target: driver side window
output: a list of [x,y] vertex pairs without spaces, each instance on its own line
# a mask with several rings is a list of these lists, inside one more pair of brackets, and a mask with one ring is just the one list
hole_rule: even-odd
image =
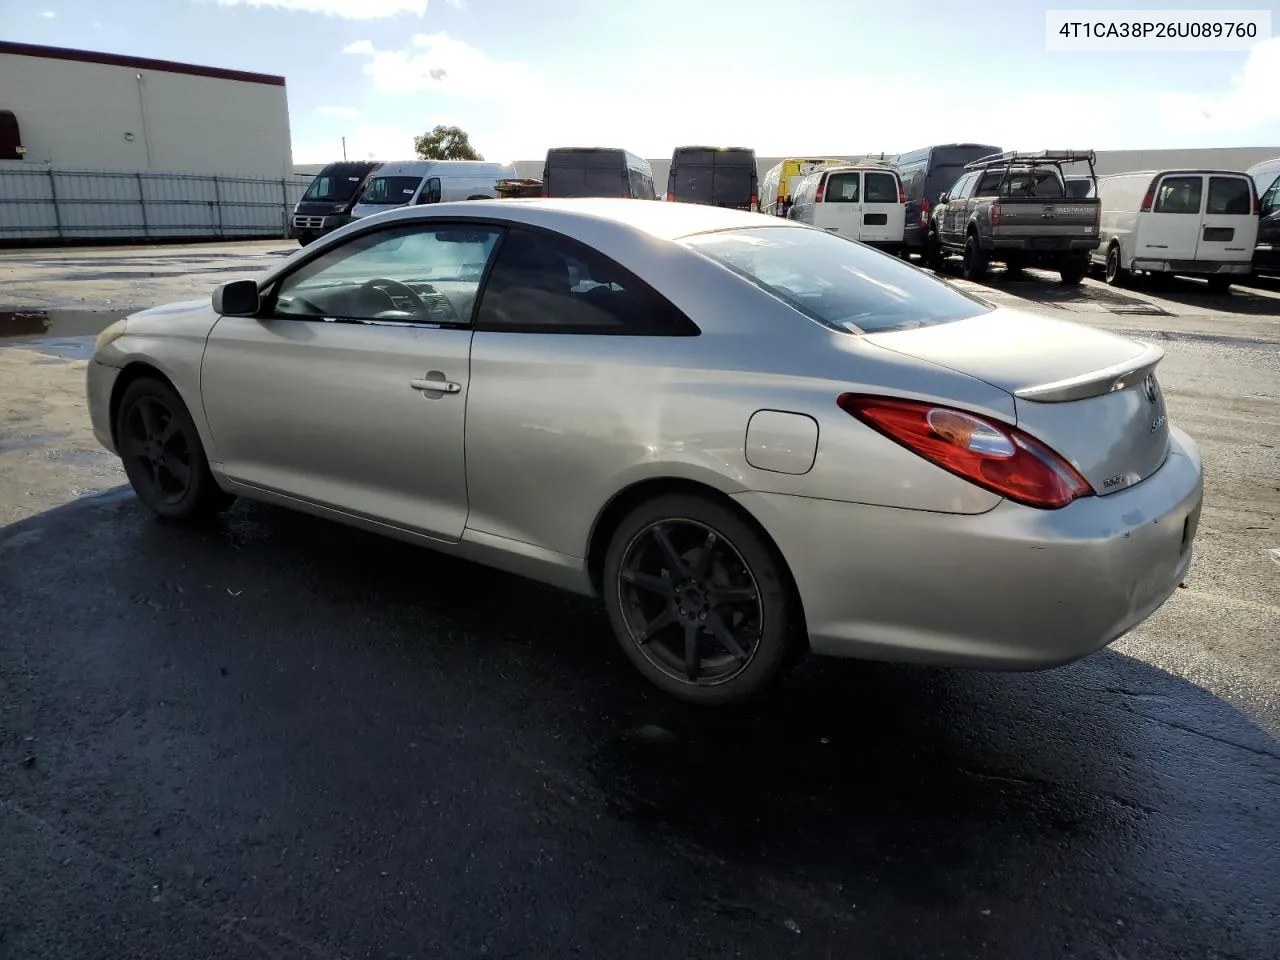
[[432,324],[469,324],[479,284],[502,229],[488,225],[418,223],[362,234],[318,256],[282,280],[275,295],[273,314],[281,318],[386,321]]

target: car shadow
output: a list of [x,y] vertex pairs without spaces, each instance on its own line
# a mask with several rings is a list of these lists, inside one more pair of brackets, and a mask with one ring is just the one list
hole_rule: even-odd
[[[421,865],[456,843],[496,863],[521,830],[533,830],[584,878],[625,864],[617,884],[659,885],[670,923],[758,929],[760,956],[778,956],[772,937],[784,915],[806,930],[810,950],[857,935],[875,956],[936,956],[943,930],[954,955],[983,955],[979,942],[1022,956],[1041,955],[1036,939],[1053,930],[1089,956],[1116,941],[1182,947],[1181,937],[1231,924],[1243,953],[1264,934],[1265,920],[1240,918],[1238,904],[1265,901],[1280,861],[1270,844],[1272,797],[1280,760],[1274,738],[1228,703],[1178,676],[1110,650],[1051,672],[1006,675],[811,658],[765,699],[746,707],[708,710],[687,706],[652,689],[621,655],[595,602],[300,513],[241,501],[211,526],[187,528],[152,521],[129,494],[117,491],[0,530],[0,564],[17,600],[0,612],[0,634],[12,629],[38,714],[64,694],[75,706],[62,734],[88,752],[109,741],[117,790],[165,789],[147,760],[180,726],[187,774],[210,782],[187,787],[181,815],[160,841],[79,793],[84,773],[71,768],[14,790],[28,805],[89,803],[113,842],[163,872],[181,870],[181,844],[206,842],[200,797],[222,805],[215,820],[238,839],[216,854],[230,863],[281,842],[260,812],[312,798],[314,823],[341,817],[344,845],[363,850],[392,823],[398,858],[380,863],[388,889],[421,881]],[[474,782],[517,780],[525,800],[504,799],[470,829],[476,797],[451,797],[449,784]],[[252,868],[272,892],[252,907],[267,912],[307,900],[284,866],[256,860]],[[326,911],[340,919],[359,895],[360,871],[327,881]],[[287,841],[314,854],[318,873],[333,855],[324,835]],[[428,920],[409,915],[379,933],[388,942]],[[595,882],[561,880],[575,897],[609,896]],[[205,740],[218,744],[218,763],[201,764]],[[85,653],[86,623],[94,645],[120,654]],[[134,719],[122,731],[119,702]]]

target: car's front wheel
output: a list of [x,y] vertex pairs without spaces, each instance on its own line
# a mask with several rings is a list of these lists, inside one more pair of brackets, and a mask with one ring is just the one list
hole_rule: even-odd
[[196,427],[186,406],[174,390],[157,378],[143,377],[128,385],[119,404],[116,423],[116,443],[129,481],[140,501],[162,519],[185,520],[214,514],[225,507],[233,498],[219,488],[212,474]]
[[782,561],[754,526],[712,499],[689,495],[667,495],[642,503],[625,518],[612,538],[606,557],[603,583],[607,609],[615,635],[634,664],[653,684],[686,701],[708,705],[723,705],[743,701],[765,690],[794,660],[796,637],[793,603]]

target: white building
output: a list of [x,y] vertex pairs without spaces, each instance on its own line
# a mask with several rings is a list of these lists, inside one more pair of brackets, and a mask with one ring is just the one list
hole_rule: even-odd
[[0,41],[0,170],[9,162],[42,164],[61,169],[174,172],[278,179],[292,175],[291,141],[284,77],[124,56]]

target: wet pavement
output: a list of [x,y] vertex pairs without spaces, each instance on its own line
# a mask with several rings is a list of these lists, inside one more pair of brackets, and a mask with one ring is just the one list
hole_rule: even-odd
[[[83,413],[83,362],[64,353],[93,339],[57,310],[110,311],[133,298],[216,281],[207,271],[188,283],[175,264],[151,265],[127,298],[0,273],[20,310],[46,310],[49,327],[0,342],[0,525],[0,574],[0,960],[156,958],[673,957],[1273,959],[1280,923],[1280,561],[1280,307],[1266,289],[1210,298],[1193,287],[1117,293],[1092,282],[1073,292],[1035,277],[983,286],[990,299],[1162,340],[1169,353],[1161,368],[1172,417],[1202,443],[1210,486],[1186,587],[1140,629],[1101,653],[1062,669],[1033,674],[992,674],[816,660],[805,663],[769,700],[747,709],[697,711],[649,689],[617,650],[602,613],[589,601],[314,518],[241,501],[219,522],[193,529],[149,519],[120,483],[117,462],[94,447]],[[226,252],[135,255],[134,259],[203,256],[204,267],[227,266]]]

